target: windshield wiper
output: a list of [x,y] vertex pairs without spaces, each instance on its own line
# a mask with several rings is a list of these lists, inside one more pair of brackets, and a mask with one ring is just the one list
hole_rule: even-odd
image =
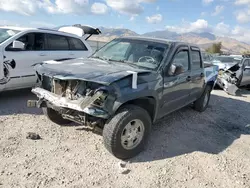
[[94,58],[102,60],[108,60],[106,59],[105,59],[99,56],[93,56],[90,58]]
[[135,68],[141,67],[137,65],[128,61],[124,60],[118,60],[108,59],[108,61],[113,62],[117,62],[121,63],[126,64]]

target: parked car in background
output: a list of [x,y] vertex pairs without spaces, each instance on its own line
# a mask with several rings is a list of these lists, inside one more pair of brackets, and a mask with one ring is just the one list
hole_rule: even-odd
[[98,34],[100,33],[99,29],[96,29],[89,26],[75,25],[71,26],[58,27],[58,30],[52,29],[32,28],[10,27],[0,27],[0,91],[9,90],[32,87],[36,82],[36,76],[32,65],[43,61],[50,60],[70,59],[73,58],[87,57],[92,54],[92,49],[86,40],[93,34]]
[[42,108],[45,115],[52,121],[60,125],[73,122],[92,127],[96,126],[103,129],[103,137],[105,146],[112,154],[121,159],[125,159],[133,157],[143,150],[151,129],[152,123],[170,113],[190,104],[193,104],[195,110],[202,112],[206,110],[210,99],[210,94],[213,88],[218,72],[218,67],[213,65],[204,65],[199,47],[195,45],[181,42],[174,42],[162,39],[138,37],[123,37],[114,40],[108,43],[89,58],[60,61],[60,66],[45,63],[34,66],[40,83],[31,91],[39,97],[38,101],[28,101],[28,106],[32,107],[36,106]]
[[229,56],[219,56],[221,57],[217,57],[215,61],[213,61],[214,64],[219,66],[220,68],[217,81],[216,83],[220,86],[223,90],[232,95],[236,95],[236,91],[240,88],[238,87],[246,86],[250,85],[250,56],[235,57]]
[[221,55],[223,56],[216,56],[212,58],[211,63],[213,63],[213,64],[218,66],[220,70],[226,70],[237,64],[239,64],[241,62],[242,58],[237,57],[227,56]]

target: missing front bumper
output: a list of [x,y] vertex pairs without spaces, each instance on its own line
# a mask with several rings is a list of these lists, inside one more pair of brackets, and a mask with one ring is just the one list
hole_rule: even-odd
[[27,106],[30,107],[38,107],[38,108],[46,106],[47,102],[56,107],[70,109],[85,113],[92,116],[105,119],[108,119],[109,115],[106,111],[102,109],[95,106],[92,106],[93,102],[100,97],[102,93],[96,93],[95,95],[86,97],[76,100],[71,100],[60,96],[41,88],[36,88],[32,89],[32,92],[38,96],[39,100],[28,100],[27,102]]

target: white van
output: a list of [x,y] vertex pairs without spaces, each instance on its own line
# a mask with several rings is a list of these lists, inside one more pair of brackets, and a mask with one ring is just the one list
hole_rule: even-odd
[[101,34],[100,30],[89,26],[75,25],[73,26],[64,26],[57,29],[46,29],[38,28],[34,29],[30,28],[10,27],[0,27],[0,91],[11,90],[32,87],[36,82],[36,77],[32,65],[45,61],[52,60],[59,60],[75,58],[87,57],[92,54],[92,50],[90,46],[86,41],[92,34]]

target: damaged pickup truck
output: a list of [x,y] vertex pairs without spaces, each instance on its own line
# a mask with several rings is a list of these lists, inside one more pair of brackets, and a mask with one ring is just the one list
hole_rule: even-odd
[[197,46],[185,43],[168,41],[161,39],[137,37],[121,37],[108,43],[103,47],[88,58],[84,58],[61,61],[51,64],[42,63],[35,66],[39,83],[31,91],[39,97],[37,101],[28,101],[28,106],[42,108],[45,115],[52,121],[61,125],[74,122],[87,126],[93,127],[97,126],[103,129],[103,134],[104,144],[108,151],[118,158],[123,159],[127,159],[133,157],[143,150],[150,132],[153,123],[168,114],[190,104],[193,104],[194,109],[201,112],[205,111],[209,103],[211,90],[213,89],[218,73],[218,67],[213,65],[204,65],[200,50]]
[[229,56],[221,56],[215,57],[215,58],[212,62],[213,64],[218,66],[219,68],[219,72],[216,84],[220,87],[226,92],[231,95],[236,95],[237,90],[238,91],[239,87],[250,85],[250,56],[246,55],[243,55],[242,58],[236,58]]

